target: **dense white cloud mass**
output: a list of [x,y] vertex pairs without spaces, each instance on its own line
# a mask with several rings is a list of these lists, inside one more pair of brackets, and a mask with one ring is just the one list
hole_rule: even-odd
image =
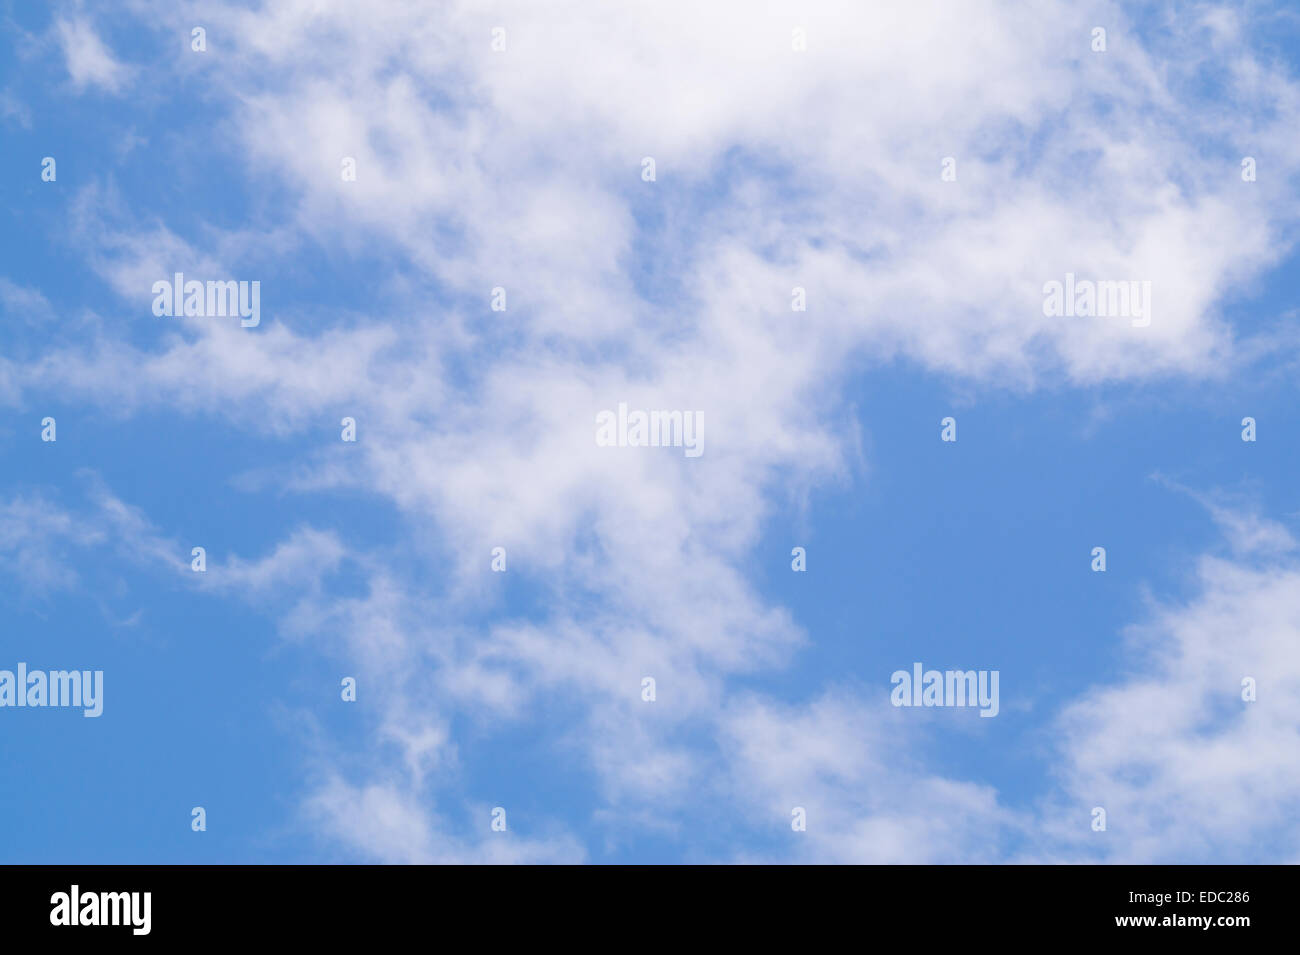
[[[460,840],[443,819],[438,785],[456,770],[448,719],[457,710],[490,724],[525,719],[540,695],[559,696],[581,709],[567,741],[585,753],[607,807],[650,827],[668,825],[695,793],[722,792],[758,827],[786,827],[792,804],[815,818],[798,858],[840,861],[984,861],[1000,857],[998,834],[1037,828],[984,788],[909,761],[892,712],[843,689],[798,706],[728,692],[730,676],[782,666],[809,638],[749,582],[746,565],[780,482],[796,491],[847,478],[859,464],[855,423],[837,400],[846,378],[894,356],[987,388],[1219,375],[1250,351],[1220,312],[1225,296],[1279,260],[1297,209],[1279,199],[1296,166],[1297,88],[1264,62],[1238,54],[1213,106],[1201,109],[1193,81],[1203,60],[1234,41],[1235,14],[1196,9],[1171,18],[1163,50],[1145,49],[1112,4],[926,3],[440,3],[316,0],[257,5],[134,1],[143,21],[180,35],[203,21],[211,51],[200,61],[180,45],[169,68],[181,79],[201,70],[249,183],[290,212],[271,228],[197,233],[127,215],[105,184],[82,192],[74,234],[124,308],[146,313],[152,281],[178,270],[272,280],[277,255],[316,244],[343,259],[377,249],[391,260],[396,301],[326,325],[302,310],[278,314],[252,335],[231,324],[179,319],[147,349],[98,324],[92,344],[54,347],[31,362],[0,365],[0,391],[53,387],[122,409],[219,409],[241,427],[292,433],[344,410],[365,429],[354,456],[311,458],[286,478],[294,488],[357,487],[391,500],[418,536],[440,541],[454,570],[446,589],[432,592],[393,558],[313,530],[213,574],[288,588],[285,635],[314,634],[396,689],[376,730],[401,756],[356,782],[325,774],[306,806],[328,833],[369,856],[397,861],[582,859],[584,850],[565,835],[504,849]],[[1241,852],[1259,826],[1295,810],[1297,575],[1291,566],[1260,569],[1207,560],[1201,595],[1188,606],[1162,609],[1143,632],[1153,662],[1070,707],[1061,725],[1065,772],[1038,855],[1088,856],[1058,816],[1104,803],[1133,860]],[[609,454],[592,443],[594,414],[618,404],[702,410],[706,426],[703,458]],[[1042,286],[1065,275],[1152,283],[1151,325],[1045,317]],[[483,558],[497,544],[546,597],[545,619],[452,625],[491,598]],[[117,90],[127,75],[84,20],[59,25],[73,83]],[[369,593],[342,599],[319,587],[314,553],[364,566]],[[1253,671],[1262,674],[1259,705],[1203,738],[1196,728]],[[649,671],[672,702],[646,718],[637,692]],[[1269,171],[1246,188],[1237,165],[1248,148]],[[59,528],[12,528],[10,550]],[[1089,29],[1107,24],[1109,51],[1090,52]],[[508,289],[508,312],[487,310],[492,287]],[[791,314],[793,287],[807,289],[808,312]],[[356,158],[356,182],[340,181],[342,158]],[[944,157],[956,158],[957,181],[939,179]],[[714,748],[686,742],[686,728],[717,740]],[[807,30],[807,53],[792,51],[792,29]],[[490,49],[494,26],[506,28],[506,52]],[[449,370],[472,356],[475,371],[460,381]],[[645,156],[656,160],[656,182],[640,178]]]

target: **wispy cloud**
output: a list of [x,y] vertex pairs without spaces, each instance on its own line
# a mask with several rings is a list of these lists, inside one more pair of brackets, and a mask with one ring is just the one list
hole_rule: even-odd
[[100,38],[93,25],[84,16],[57,20],[53,28],[62,51],[68,73],[76,89],[83,90],[89,87],[97,87],[109,93],[115,94],[123,90],[129,82],[131,70],[116,59]]

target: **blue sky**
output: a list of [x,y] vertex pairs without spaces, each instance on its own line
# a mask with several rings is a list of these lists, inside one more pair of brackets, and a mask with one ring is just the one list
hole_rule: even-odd
[[[1298,19],[1283,5],[966,4],[863,12],[856,3],[665,5],[592,15],[590,5],[486,5],[179,3],[0,4],[0,237],[1,668],[104,670],[104,715],[86,720],[74,709],[0,708],[0,806],[7,862],[1293,862],[1300,858],[1300,572],[1296,488]],[[890,706],[890,674],[913,666],[1000,672],[1000,713]],[[1042,285],[1067,273],[1153,283],[1152,321],[1043,315]],[[197,279],[260,281],[262,321],[153,315],[151,284],[179,271]],[[700,412],[706,450],[596,446],[594,415],[619,404]],[[190,547],[206,547],[208,571],[190,571]],[[791,287],[807,289],[808,311],[791,311]],[[357,702],[340,699],[342,677],[358,679]],[[1107,548],[1106,573],[1089,569],[1094,546]],[[1241,180],[1242,156],[1257,158],[1258,180]],[[357,442],[339,439],[344,416],[357,420]]]

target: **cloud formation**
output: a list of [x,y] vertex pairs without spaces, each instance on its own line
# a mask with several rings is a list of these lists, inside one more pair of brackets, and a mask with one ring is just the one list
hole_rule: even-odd
[[[752,551],[785,493],[806,494],[860,475],[859,424],[841,399],[848,381],[895,359],[975,388],[1022,390],[1217,377],[1250,362],[1252,333],[1226,320],[1224,301],[1279,261],[1294,230],[1295,204],[1282,201],[1296,169],[1297,85],[1242,44],[1238,15],[1215,9],[1182,15],[1149,47],[1116,5],[976,3],[799,3],[637,4],[448,4],[429,9],[394,0],[203,5],[136,1],[131,6],[158,35],[185,35],[201,11],[211,41],[208,64],[174,42],[158,67],[182,85],[203,82],[251,194],[285,211],[284,221],[234,230],[166,222],[167,210],[126,209],[106,181],[80,191],[71,236],[123,313],[145,315],[151,282],[175,272],[272,279],[294,253],[319,246],[344,263],[379,253],[387,301],[327,318],[289,300],[254,334],[207,319],[171,319],[146,341],[102,320],[89,340],[59,341],[29,361],[0,364],[0,396],[55,391],[131,412],[218,413],[248,431],[296,436],[347,413],[360,423],[356,454],[309,453],[275,477],[296,493],[355,489],[388,502],[449,571],[438,587],[410,572],[399,553],[357,548],[330,531],[303,528],[263,558],[234,559],[221,571],[242,596],[284,588],[282,630],[365,662],[365,676],[393,687],[373,731],[399,754],[360,780],[325,773],[303,804],[325,830],[369,857],[398,861],[582,859],[584,850],[567,834],[502,850],[449,834],[437,798],[455,768],[452,716],[465,714],[492,729],[525,721],[553,696],[574,707],[570,725],[546,741],[581,753],[607,811],[669,828],[699,792],[720,792],[760,828],[805,804],[815,822],[795,857],[841,861],[987,861],[1001,856],[994,834],[1035,829],[991,790],[914,762],[867,691],[837,688],[795,705],[734,688],[738,677],[778,672],[815,638],[753,583]],[[1157,661],[1073,704],[1061,719],[1062,799],[1107,804],[1134,860],[1239,852],[1256,833],[1250,810],[1279,820],[1298,779],[1276,760],[1294,742],[1294,713],[1268,701],[1293,694],[1294,572],[1207,559],[1197,600],[1159,613],[1142,633]],[[618,404],[701,410],[711,425],[705,456],[610,454],[591,440],[596,413]],[[1066,274],[1152,283],[1151,325],[1044,316],[1043,285]],[[84,18],[59,20],[56,31],[75,87],[121,92],[136,65],[117,62]],[[486,556],[497,545],[540,599],[530,619],[492,619],[482,611],[499,603]],[[1289,552],[1290,538],[1222,511],[1236,540]],[[364,567],[365,593],[336,596],[319,579],[347,559]],[[1268,672],[1257,708],[1222,716],[1238,679]],[[1048,822],[1040,852],[1055,857],[1094,852]],[[653,672],[671,704],[646,717],[638,694],[642,675]],[[1218,97],[1208,103],[1193,81],[1204,64],[1227,60]],[[1246,184],[1238,164],[1249,148],[1266,172]],[[1108,24],[1109,50],[1089,49],[1093,24]],[[492,288],[507,289],[509,309],[489,311]],[[18,529],[8,539],[19,549],[40,529]],[[49,585],[58,574],[37,559],[29,565]],[[790,310],[795,287],[806,290],[807,312]]]

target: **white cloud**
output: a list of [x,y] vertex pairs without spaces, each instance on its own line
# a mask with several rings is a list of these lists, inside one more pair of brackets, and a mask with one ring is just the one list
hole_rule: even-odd
[[[1293,862],[1300,857],[1300,830],[1294,824],[1300,808],[1300,570],[1291,556],[1259,568],[1207,556],[1198,567],[1199,594],[1185,604],[1159,607],[1149,622],[1131,630],[1129,674],[1113,685],[1098,687],[1067,708],[1060,723],[1064,741],[1062,786],[1072,801],[1057,809],[1046,829],[1061,837],[1074,853],[1120,862],[1217,863]],[[1093,806],[1106,808],[1108,832],[1095,834],[1088,827]],[[1243,678],[1257,682],[1256,702],[1242,700]]]
[[[899,711],[888,705],[886,690],[876,688],[878,699],[870,702],[871,692],[834,692],[800,706],[785,706],[748,699],[727,713],[724,726],[731,798],[747,811],[750,824],[779,837],[784,846],[767,859],[856,864],[988,863],[998,861],[1004,854],[1003,836],[1018,824],[1014,815],[1000,804],[994,788],[946,778],[926,768],[916,752],[921,735],[907,727]],[[790,827],[795,806],[806,811],[806,832],[796,832]]]
[[335,776],[315,792],[306,805],[308,819],[320,827],[320,833],[349,846],[364,857],[388,863],[421,864],[561,864],[582,862],[585,854],[580,846],[564,836],[542,839],[522,837],[511,831],[493,832],[490,828],[490,811],[482,810],[479,814],[481,835],[474,837],[437,831],[426,806],[399,788],[375,783],[355,787]]
[[[983,857],[982,827],[1005,823],[992,792],[918,770],[870,795],[854,796],[881,760],[878,749],[843,737],[818,760],[786,765],[792,724],[809,734],[870,711],[834,696],[791,713],[759,700],[736,712],[722,706],[731,676],[783,665],[807,637],[747,581],[747,562],[780,485],[802,489],[849,478],[856,464],[856,422],[841,409],[841,385],[866,365],[895,357],[991,386],[1220,375],[1249,351],[1219,313],[1225,296],[1278,260],[1296,210],[1279,199],[1295,166],[1296,86],[1261,62],[1239,57],[1213,110],[1187,90],[1212,38],[1231,34],[1232,17],[1174,23],[1165,51],[1144,50],[1115,6],[976,4],[773,4],[759,17],[750,3],[560,4],[444,5],[433,11],[378,0],[363,7],[349,2],[203,6],[228,68],[212,74],[212,95],[229,109],[250,183],[291,195],[291,222],[272,234],[210,232],[185,240],[161,222],[131,225],[108,193],[83,193],[77,232],[94,267],[128,301],[177,268],[228,273],[311,241],[345,257],[377,245],[439,292],[404,295],[400,323],[385,307],[319,332],[308,314],[281,313],[254,334],[208,322],[171,322],[151,350],[124,342],[110,325],[89,346],[61,348],[7,374],[26,388],[53,388],[131,409],[219,410],[243,426],[281,434],[356,414],[362,436],[347,460],[325,450],[293,471],[296,488],[354,486],[387,497],[451,569],[441,590],[377,559],[362,599],[310,593],[285,618],[286,633],[331,632],[395,687],[378,732],[402,743],[402,777],[324,787],[315,804],[331,820],[365,810],[378,822],[339,833],[387,858],[438,857],[440,830],[415,794],[441,761],[445,713],[420,713],[410,702],[428,685],[487,720],[520,718],[544,694],[560,694],[585,708],[573,734],[612,802],[643,818],[652,799],[669,814],[708,767],[676,737],[682,725],[708,726],[741,748],[736,776],[763,784],[831,779],[846,791],[817,810],[853,838],[809,845],[840,858],[902,859],[919,844],[933,857]],[[595,448],[594,414],[617,403],[704,411],[709,446],[700,460]],[[1042,316],[1042,284],[1065,274],[1153,282],[1152,326]],[[487,554],[505,545],[513,570],[545,590],[545,618],[444,627],[492,598]],[[124,76],[84,23],[59,25],[74,80],[117,89]],[[656,723],[632,720],[641,675],[653,671],[674,703]],[[1245,185],[1236,166],[1244,142],[1273,157],[1269,175]],[[1104,57],[1087,52],[1093,11],[1104,11],[1116,43]],[[192,6],[150,7],[159,24],[188,29]],[[267,564],[308,573],[291,545]],[[508,287],[510,311],[487,311],[492,286]],[[808,288],[809,312],[790,312],[790,289]],[[508,52],[490,51],[490,27],[507,27]],[[958,158],[958,182],[939,181],[942,157]],[[657,158],[659,182],[639,180],[643,155]],[[358,159],[357,182],[340,181],[341,157]],[[808,53],[790,50],[793,27],[808,29]]]
[[102,541],[104,534],[99,529],[83,526],[55,503],[39,495],[18,495],[0,505],[0,568],[7,577],[17,578],[28,592],[40,595],[75,587],[79,579],[74,562],[68,554]]
[[111,93],[117,93],[127,84],[130,74],[129,68],[119,62],[101,40],[89,21],[80,17],[73,19],[60,19],[55,24],[57,39],[64,56],[67,69],[75,87],[79,90],[92,86],[97,86]]

